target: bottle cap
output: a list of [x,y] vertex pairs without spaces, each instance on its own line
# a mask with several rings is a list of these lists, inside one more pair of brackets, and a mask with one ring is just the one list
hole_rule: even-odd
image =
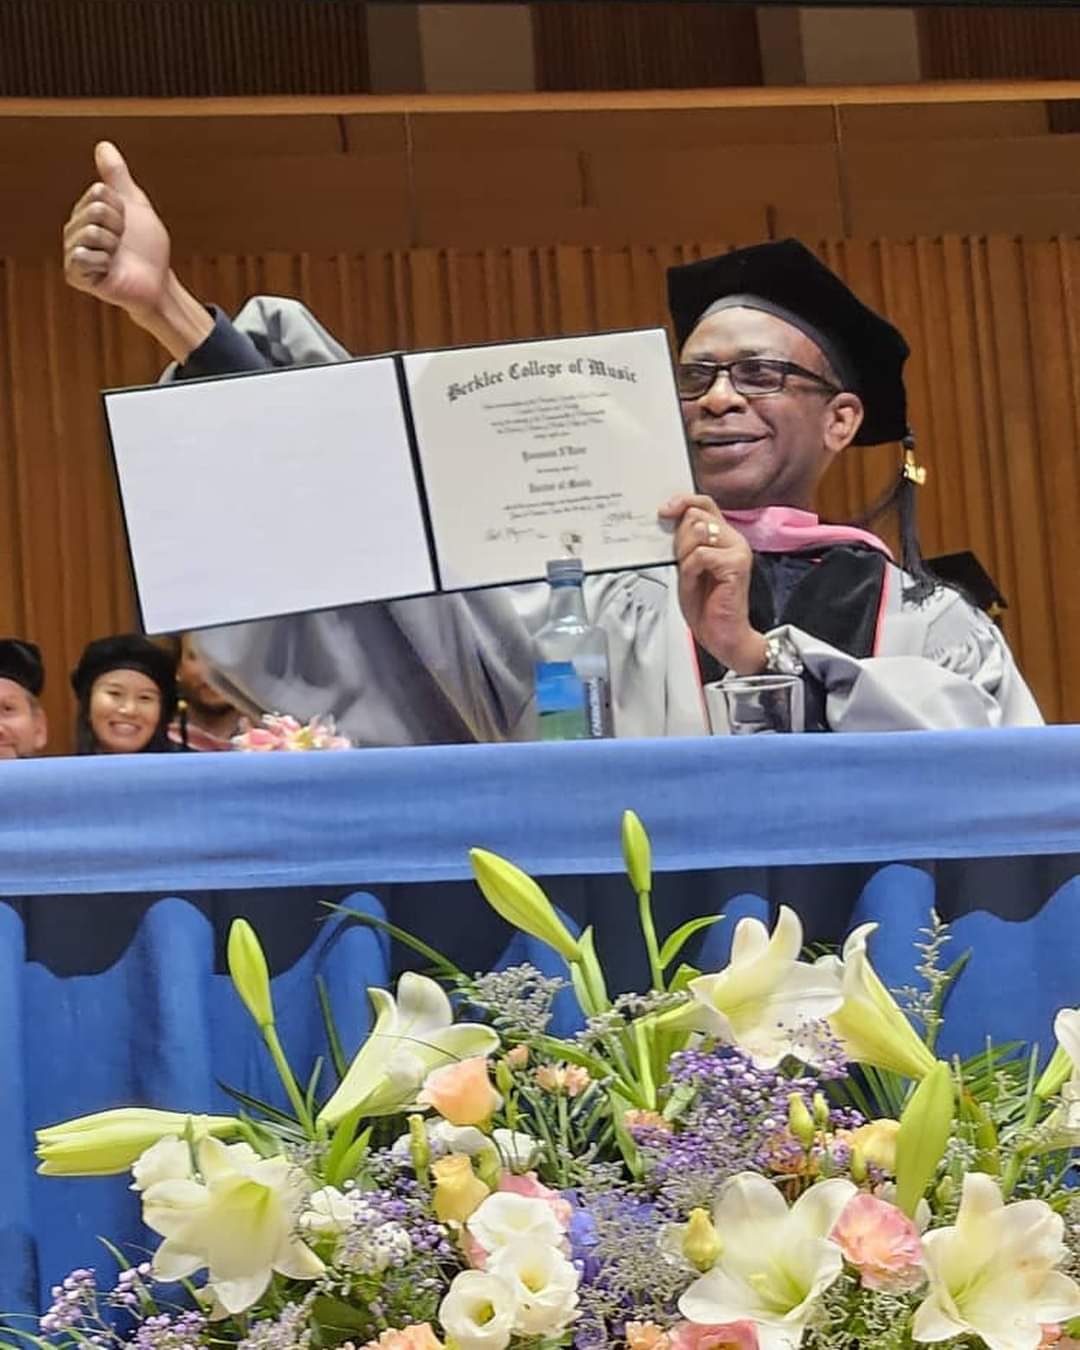
[[584,572],[582,561],[578,558],[562,558],[548,561],[546,565],[546,572],[549,583],[579,583],[583,580]]

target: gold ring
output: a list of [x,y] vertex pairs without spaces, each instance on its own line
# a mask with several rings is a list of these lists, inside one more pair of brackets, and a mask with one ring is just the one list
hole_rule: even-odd
[[718,525],[714,522],[710,521],[707,526],[707,537],[709,545],[715,545],[720,537],[720,531]]

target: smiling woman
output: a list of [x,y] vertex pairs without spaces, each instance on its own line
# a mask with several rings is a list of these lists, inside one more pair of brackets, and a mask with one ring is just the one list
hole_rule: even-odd
[[174,748],[167,737],[167,729],[176,705],[176,686],[172,658],[142,635],[128,635],[95,640],[87,645],[71,678],[79,703],[76,727],[77,754],[111,754],[167,752]]

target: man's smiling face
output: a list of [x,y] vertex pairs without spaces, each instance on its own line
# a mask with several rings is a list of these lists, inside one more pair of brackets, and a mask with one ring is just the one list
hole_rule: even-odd
[[[783,391],[749,398],[735,391],[728,375],[722,372],[703,396],[681,401],[697,487],[728,510],[782,505],[811,509],[815,487],[834,455],[848,444],[861,423],[862,406],[857,396],[848,392],[833,396],[819,385],[797,375],[788,375]],[[836,379],[819,347],[800,330],[771,314],[749,308],[736,307],[721,310],[701,321],[686,340],[680,358],[685,363],[697,361],[724,363],[752,356],[795,363],[831,382]]]

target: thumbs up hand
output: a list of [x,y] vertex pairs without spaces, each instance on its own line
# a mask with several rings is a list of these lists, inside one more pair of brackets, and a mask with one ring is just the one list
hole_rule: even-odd
[[120,151],[110,142],[99,142],[94,151],[97,177],[75,205],[63,232],[64,275],[69,285],[125,310],[139,325],[154,335],[175,359],[182,362],[206,337],[214,324],[208,311],[183,287],[170,268],[170,236],[149,199],[134,180]]
[[98,178],[80,198],[64,228],[64,270],[68,284],[139,316],[139,311],[154,309],[163,293],[169,273],[170,245],[168,233],[145,193],[138,187],[118,149],[109,142],[100,142],[94,150]]

